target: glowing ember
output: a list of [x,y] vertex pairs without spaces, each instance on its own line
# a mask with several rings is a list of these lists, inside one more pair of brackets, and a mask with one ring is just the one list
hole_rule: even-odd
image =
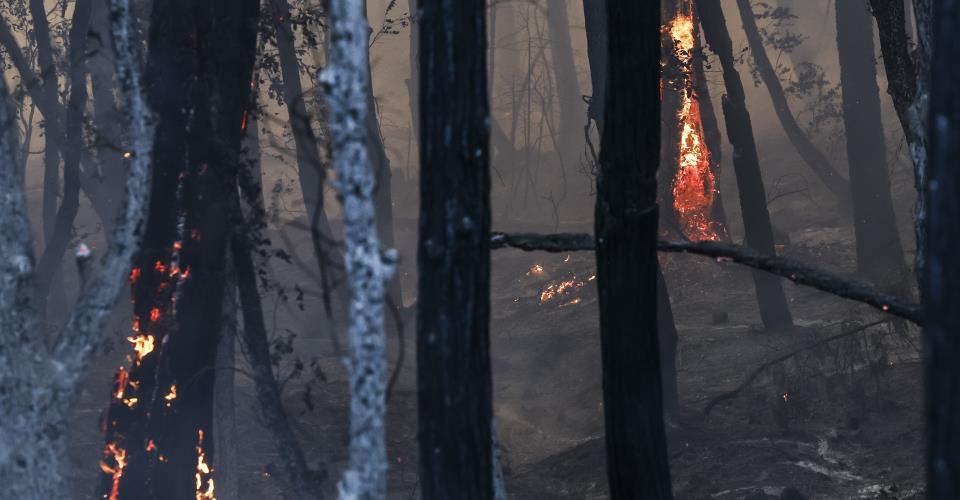
[[123,399],[124,394],[127,383],[129,376],[127,371],[122,367],[120,367],[117,373],[116,380],[117,378],[117,387],[114,395],[118,399]]
[[133,347],[137,354],[136,361],[139,362],[147,355],[151,353],[154,349],[154,335],[139,335],[134,337],[127,337],[127,341],[134,345]]
[[[540,292],[540,303],[541,305],[554,299],[562,297],[585,286],[586,282],[577,280],[576,277],[572,278],[572,279],[551,283]],[[565,304],[569,306],[573,304]]]
[[163,397],[167,401],[166,406],[168,407],[170,406],[172,401],[176,399],[177,395],[176,385],[175,384],[170,386],[170,392]]
[[696,96],[692,68],[692,61],[695,45],[695,28],[692,16],[679,13],[666,28],[673,42],[673,54],[683,75],[679,83],[681,103],[677,116],[680,135],[677,146],[678,167],[672,188],[675,210],[684,233],[688,238],[696,240],[718,240],[720,235],[709,217],[717,194],[716,179],[711,169],[710,154],[705,141],[698,100]]
[[539,276],[544,275],[545,271],[542,265],[538,264],[534,264],[526,274],[529,276],[533,275],[535,276]]
[[[119,493],[119,485],[126,463],[126,452],[115,443],[109,443],[104,450],[104,457],[100,463],[100,467],[103,472],[112,476],[112,487],[109,496],[109,500],[117,500]],[[112,465],[107,461],[113,461]]]
[[155,442],[151,439],[147,442],[146,451],[155,451],[157,448]]
[[209,477],[213,470],[205,461],[205,455],[203,449],[203,439],[204,435],[203,430],[198,430],[197,461],[195,477],[195,496],[196,500],[215,500],[214,489],[214,480]]
[[132,285],[136,283],[140,276],[141,272],[139,268],[135,267],[135,268],[131,269],[129,280],[130,284]]
[[139,398],[133,397],[127,399],[123,399],[122,401],[126,406],[130,408],[134,407],[137,403]]
[[580,297],[577,297],[573,299],[560,305],[560,307],[566,307],[578,304],[582,301]]

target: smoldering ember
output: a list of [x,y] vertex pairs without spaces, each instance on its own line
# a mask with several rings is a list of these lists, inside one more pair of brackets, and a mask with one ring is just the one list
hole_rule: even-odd
[[0,0],[0,500],[321,500],[550,500],[847,500],[960,500],[960,41],[960,2],[938,0]]

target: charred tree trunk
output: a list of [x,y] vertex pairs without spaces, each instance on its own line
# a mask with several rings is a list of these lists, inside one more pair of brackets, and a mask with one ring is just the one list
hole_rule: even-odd
[[960,6],[955,2],[936,2],[933,39],[937,42],[933,50],[930,99],[928,209],[925,279],[921,280],[926,304],[924,342],[926,394],[927,440],[927,496],[933,500],[945,500],[960,497],[960,422],[957,413],[960,389],[960,313],[957,304],[960,299],[960,234],[955,227],[960,214],[960,171],[957,167],[957,159],[960,155],[960,70],[956,63],[960,55]]
[[926,213],[927,125],[931,43],[930,39],[933,22],[931,11],[931,0],[914,0],[913,7],[917,37],[917,49],[914,53],[906,28],[904,3],[895,1],[870,0],[871,9],[877,22],[882,56],[888,83],[888,92],[891,96],[914,163],[915,185],[918,193],[914,213],[916,244],[915,273],[921,280],[925,274],[925,244]]
[[658,2],[637,2],[633,0],[613,0],[608,2],[609,63],[607,71],[608,94],[605,109],[605,126],[602,134],[596,205],[597,269],[600,317],[607,468],[611,499],[671,499],[672,494],[664,426],[657,316],[657,264],[656,247],[658,220],[656,173],[659,158],[660,10]]
[[[726,93],[722,101],[724,115],[730,142],[734,150],[734,166],[738,185],[747,246],[763,254],[776,255],[772,227],[766,204],[766,197],[749,113],[746,106],[742,82],[735,66],[732,44],[720,3],[712,2],[700,2],[701,25],[707,42],[718,57],[722,66]],[[766,328],[773,329],[791,325],[792,319],[779,278],[753,270],[753,275],[761,317]],[[752,12],[749,16],[752,21]]]
[[[134,290],[134,342],[140,349],[128,378],[139,385],[129,385],[121,372],[108,418],[108,442],[125,447],[127,468],[119,482],[119,498],[185,498],[212,489],[212,476],[197,471],[201,457],[208,463],[213,458],[212,403],[215,362],[223,299],[224,261],[230,236],[231,193],[236,193],[236,176],[255,53],[258,1],[216,1],[208,3],[172,2],[155,4],[151,24],[150,76],[154,79],[152,104],[159,111],[158,146],[154,161],[158,168],[154,194],[156,202],[147,231],[150,245],[139,257]],[[103,490],[112,493],[114,477],[106,476]]]
[[[657,319],[661,366],[661,376],[663,383],[663,396],[665,409],[672,411],[677,408],[679,400],[678,390],[676,382],[676,348],[679,341],[669,298],[668,288],[658,261],[657,274],[658,284],[657,289]],[[602,93],[596,94],[591,98],[588,113],[589,119],[594,120],[602,138],[605,113],[604,102],[595,99],[604,99],[605,94],[604,89],[606,85],[608,49],[606,9],[606,2],[588,0],[584,2],[585,13],[591,18],[587,23],[587,33],[588,43],[592,45],[589,51],[604,49],[604,54],[591,54],[590,59],[591,82]]]
[[494,494],[491,437],[492,391],[489,352],[490,271],[489,238],[490,231],[489,116],[486,76],[486,27],[485,2],[481,0],[421,0],[419,17],[423,26],[432,26],[430,30],[420,30],[421,202],[418,271],[417,347],[420,465],[423,499],[491,499]]
[[858,270],[880,286],[895,286],[905,278],[906,268],[892,201],[875,61],[872,20],[866,4],[859,0],[836,1],[837,40],[840,65],[844,125],[851,184]]
[[221,326],[214,365],[216,370],[213,403],[213,432],[214,448],[218,451],[213,463],[215,473],[217,494],[223,498],[239,498],[238,441],[241,437],[238,433],[236,414],[235,381],[236,363],[236,345],[238,334],[237,278],[231,253],[228,251],[225,261],[226,270],[225,274]]
[[[779,78],[767,55],[753,12],[750,0],[737,0],[737,4],[750,48],[759,74],[769,92],[774,109],[789,139],[804,161],[827,188],[837,199],[841,207],[845,209],[849,207],[850,183],[839,174],[829,160],[811,141],[797,123],[789,107]],[[700,6],[703,12],[715,9],[711,7]]]

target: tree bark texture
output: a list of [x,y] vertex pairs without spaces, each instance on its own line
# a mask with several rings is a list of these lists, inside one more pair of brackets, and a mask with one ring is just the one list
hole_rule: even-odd
[[[32,247],[23,191],[23,175],[16,162],[17,133],[4,82],[0,83],[0,188],[5,194],[0,200],[0,252],[4,257],[0,262],[0,342],[4,347],[0,352],[0,441],[5,444],[0,456],[0,498],[33,499],[67,498],[65,452],[68,439],[67,419],[78,392],[78,385],[129,271],[131,258],[138,247],[149,194],[149,159],[153,142],[148,110],[141,91],[137,54],[139,45],[133,40],[128,0],[113,0],[113,31],[118,79],[127,112],[130,157],[124,207],[111,235],[111,243],[90,277],[56,344],[50,349],[38,331],[38,312],[34,304]],[[86,248],[77,251],[79,266],[94,266]]]
[[657,317],[657,267],[656,246],[658,219],[656,172],[659,160],[660,106],[660,2],[638,2],[634,0],[614,0],[607,3],[608,48],[607,91],[604,132],[601,141],[595,220],[597,239],[597,271],[600,317],[607,472],[611,499],[671,499],[672,493],[664,427]]
[[920,283],[924,287],[925,311],[924,352],[925,364],[927,435],[927,498],[934,500],[945,500],[960,497],[960,419],[957,414],[960,394],[960,309],[956,306],[960,298],[960,236],[956,222],[960,216],[960,171],[957,167],[957,159],[960,155],[960,68],[955,64],[960,56],[960,6],[956,2],[936,2],[933,39],[937,42],[933,50],[930,99],[928,205],[925,278]]
[[[927,252],[925,248],[927,169],[927,122],[930,79],[931,35],[933,24],[930,0],[913,0],[913,9],[917,36],[915,53],[908,35],[905,20],[906,16],[903,2],[879,0],[870,0],[871,9],[877,22],[881,51],[888,82],[888,92],[891,96],[914,163],[914,177],[917,195],[914,211],[915,235],[916,239],[915,274],[921,279],[926,275],[924,258]],[[921,284],[921,291],[926,288]]]
[[492,446],[492,388],[489,353],[490,271],[489,239],[490,233],[489,112],[486,77],[486,20],[484,0],[421,0],[419,13],[420,31],[420,107],[421,201],[418,267],[417,345],[420,470],[423,498],[432,500],[452,498],[489,500],[494,497]]
[[319,78],[329,112],[333,163],[337,174],[335,188],[343,209],[346,277],[351,291],[349,314],[350,355],[346,361],[351,395],[350,412],[350,461],[338,486],[340,499],[378,500],[386,498],[385,399],[386,367],[384,317],[384,302],[386,287],[395,269],[396,254],[394,250],[381,251],[377,228],[376,176],[369,158],[369,106],[371,99],[368,51],[368,26],[365,15],[365,4],[349,0],[330,0],[329,11],[332,29],[328,65]]
[[[720,3],[711,1],[699,4],[702,28],[707,42],[720,60],[726,92],[722,99],[722,104],[729,141],[734,148],[733,160],[740,196],[741,209],[747,246],[761,253],[774,256],[775,251],[772,227],[766,204],[766,196],[749,113],[746,106],[745,97],[741,78],[735,66],[733,48]],[[755,271],[753,275],[761,317],[766,328],[773,329],[792,324],[792,319],[782,287],[778,278]]]
[[[126,379],[121,371],[115,393],[108,413],[107,444],[125,448],[127,468],[118,485],[119,498],[179,498],[210,491],[213,478],[204,472],[196,485],[198,453],[202,452],[210,462],[215,453],[211,436],[214,371],[224,291],[225,257],[231,233],[231,200],[235,197],[237,173],[255,55],[259,4],[256,0],[203,2],[156,2],[151,20],[151,47],[148,65],[151,81],[151,103],[158,112],[155,202],[147,228],[148,245],[138,257],[133,287],[134,309],[132,342],[139,347],[150,345],[150,351],[138,353]],[[102,491],[113,494],[112,474],[105,474]]]

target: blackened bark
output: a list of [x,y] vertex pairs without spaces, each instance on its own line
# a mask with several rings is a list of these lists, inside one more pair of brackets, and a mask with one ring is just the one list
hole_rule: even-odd
[[[734,150],[733,160],[740,196],[741,209],[744,225],[746,245],[760,253],[775,256],[775,250],[772,227],[766,204],[766,196],[749,113],[746,106],[742,82],[735,66],[732,44],[721,7],[719,2],[703,2],[698,5],[701,16],[701,25],[707,42],[718,57],[722,66],[726,95],[721,99],[729,140]],[[779,278],[754,271],[753,275],[761,317],[766,328],[772,329],[792,325],[792,319]]]
[[611,499],[671,499],[672,493],[664,425],[657,319],[657,267],[656,246],[658,219],[656,173],[659,160],[660,9],[658,2],[637,2],[633,0],[613,0],[608,2],[608,43],[607,96],[597,184],[596,226],[597,242],[597,277],[599,298],[607,468]]
[[[766,53],[753,12],[750,0],[736,0],[745,32],[758,72],[768,90],[775,111],[789,139],[804,161],[827,188],[834,194],[841,206],[845,208],[849,206],[850,183],[839,174],[824,153],[817,148],[797,123],[789,107],[779,78]],[[719,7],[706,7],[699,7],[705,12]]]
[[421,201],[418,271],[417,345],[420,465],[422,490],[424,499],[490,499],[494,496],[491,441],[492,393],[489,353],[490,233],[489,116],[486,76],[486,12],[483,0],[421,0],[418,20],[432,29],[420,29]]
[[[588,118],[594,120],[602,138],[604,117],[604,90],[607,74],[607,30],[606,3],[598,0],[585,0],[584,4],[585,14],[590,18],[587,23],[591,78],[595,91],[588,110]],[[679,400],[675,360],[678,337],[669,297],[668,287],[658,261],[657,274],[657,321],[660,346],[661,368],[665,408],[672,411],[678,407]],[[605,52],[595,55],[601,48]]]
[[932,30],[931,0],[914,0],[913,7],[917,37],[916,52],[913,51],[905,24],[904,2],[871,0],[871,9],[877,22],[882,56],[888,83],[888,92],[892,99],[913,160],[917,198],[914,211],[916,245],[915,272],[920,280],[925,274],[925,239],[926,215],[927,123],[931,41],[930,34]]
[[933,48],[931,83],[929,137],[930,141],[927,233],[926,276],[920,283],[925,289],[923,296],[926,302],[924,339],[927,431],[927,497],[933,500],[944,500],[960,497],[960,419],[957,414],[960,388],[960,310],[957,306],[960,296],[960,234],[955,227],[960,214],[960,172],[956,163],[960,153],[960,70],[956,63],[960,55],[960,6],[955,2],[935,2]]
[[847,0],[836,2],[837,38],[841,77],[842,101],[856,240],[857,269],[879,286],[895,286],[905,278],[906,268],[892,201],[875,61],[872,18],[864,2]]
[[[695,95],[700,107],[700,116],[703,128],[705,142],[710,155],[711,170],[714,174],[718,185],[721,171],[722,159],[722,138],[708,85],[704,66],[706,58],[704,53],[700,35],[700,16],[696,3],[693,7],[695,37],[695,51],[693,67],[694,73]],[[727,218],[723,202],[723,192],[717,188],[711,216],[711,220],[718,223],[720,227],[716,229],[721,241],[729,242],[730,238]]]
[[[236,174],[255,54],[258,2],[254,0],[235,1],[221,0],[206,3],[180,2],[155,2],[151,25],[150,75],[152,107],[158,111],[155,205],[147,231],[150,244],[138,259],[138,278],[134,286],[135,336],[153,335],[153,350],[132,366],[129,378],[140,385],[124,387],[136,404],[119,404],[115,397],[108,418],[108,440],[121,441],[127,452],[127,467],[120,483],[120,498],[187,498],[194,495],[199,445],[209,461],[215,456],[211,437],[214,370],[224,291],[225,256],[230,235],[231,196],[236,193]],[[176,397],[171,401],[164,397],[176,387]],[[201,489],[207,490],[207,478],[203,478]]]
[[212,465],[215,472],[217,494],[223,498],[239,498],[238,442],[241,438],[237,428],[235,387],[236,371],[236,348],[238,333],[238,320],[237,279],[232,254],[228,251],[225,263],[226,269],[224,283],[224,292],[220,334],[219,334],[215,361],[216,375],[214,385],[213,410],[213,432],[214,448],[218,451]]

